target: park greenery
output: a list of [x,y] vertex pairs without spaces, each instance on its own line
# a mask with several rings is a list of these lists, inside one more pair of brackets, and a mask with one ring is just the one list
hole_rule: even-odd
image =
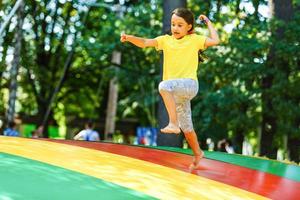
[[[105,117],[107,107],[109,82],[112,78],[117,77],[119,89],[116,121],[131,117],[138,120],[141,125],[157,127],[159,94],[157,88],[160,78],[161,54],[154,49],[149,48],[141,49],[129,44],[123,44],[119,42],[121,31],[143,37],[153,38],[162,34],[164,9],[162,0],[87,1],[79,0],[29,0],[24,3],[21,53],[17,79],[18,85],[16,112],[19,116],[35,116],[42,121],[54,91],[61,79],[57,94],[52,105],[48,121],[54,121],[58,124],[68,126],[70,119],[81,118],[98,120]],[[189,0],[184,2],[196,15],[205,14],[212,20],[221,38],[221,44],[204,52],[207,58],[200,66],[198,73],[200,87],[198,96],[193,100],[192,105],[194,126],[204,147],[207,137],[216,142],[224,138],[231,138],[237,152],[241,153],[243,140],[248,140],[256,148],[255,153],[275,159],[278,148],[284,151],[286,157],[296,162],[300,161],[300,42],[298,33],[300,32],[300,3],[294,0],[283,1],[284,7],[278,1],[254,0]],[[4,32],[0,48],[0,115],[4,117],[7,109],[10,79],[10,70],[14,51],[17,16],[15,14]],[[3,0],[0,5],[1,23],[13,6],[15,1]],[[121,52],[121,64],[113,63],[111,58],[114,50]],[[208,35],[205,25],[197,24],[196,33]],[[177,1],[166,1],[171,4]],[[276,7],[273,11],[271,3]]]

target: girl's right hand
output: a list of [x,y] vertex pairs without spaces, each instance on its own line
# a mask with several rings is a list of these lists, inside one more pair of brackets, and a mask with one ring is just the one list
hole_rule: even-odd
[[121,33],[120,40],[122,42],[126,42],[127,40],[127,35],[125,33]]

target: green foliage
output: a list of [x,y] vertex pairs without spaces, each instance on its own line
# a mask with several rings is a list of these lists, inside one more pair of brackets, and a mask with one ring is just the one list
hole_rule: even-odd
[[[252,15],[242,10],[237,15],[235,12],[236,5],[233,3],[227,3],[221,6],[226,6],[229,11],[225,13],[221,17],[214,11],[210,12],[211,19],[216,20],[215,24],[222,39],[222,43],[219,47],[207,50],[206,53],[210,59],[205,63],[200,66],[199,74],[200,94],[194,101],[194,118],[198,120],[195,124],[200,136],[205,138],[210,137],[216,141],[226,137],[236,138],[240,134],[247,137],[253,137],[261,125],[262,119],[262,104],[261,97],[263,92],[271,97],[274,111],[268,111],[271,115],[276,116],[277,126],[274,142],[278,149],[284,147],[282,137],[287,134],[299,140],[299,90],[296,88],[299,87],[299,40],[296,35],[299,30],[299,14],[295,15],[287,25],[277,20],[270,21],[264,18]],[[267,90],[262,91],[262,79],[272,73],[274,78],[272,87]],[[285,30],[283,36],[279,39],[271,36],[270,30],[277,30],[279,26]],[[275,49],[276,57],[272,60],[273,66],[269,68],[270,62],[266,60],[271,47]],[[229,33],[223,30],[228,24],[234,27]],[[206,5],[201,1],[195,1],[199,5]],[[192,8],[197,12],[198,6]],[[206,9],[201,11],[207,13]]]
[[[268,34],[266,21],[258,21],[251,15],[240,18],[235,15],[235,4],[226,4],[228,12],[223,14],[222,19],[213,13],[210,14],[218,19],[214,25],[221,28],[218,29],[219,34],[222,39],[222,43],[218,47],[207,50],[206,53],[210,59],[200,66],[199,75],[199,85],[200,83],[199,97],[194,100],[194,116],[200,122],[195,124],[197,129],[200,133],[200,137],[211,137],[216,142],[221,139],[229,137],[235,138],[239,134],[246,136],[257,130],[260,122],[260,99],[261,92],[260,87],[261,73],[263,70],[263,65],[268,49],[267,33]],[[233,29],[228,32],[222,28],[231,23]]]
[[[112,77],[117,77],[119,85],[118,119],[129,118],[137,118],[141,124],[157,126],[157,106],[159,95],[157,89],[160,78],[160,54],[153,49],[141,49],[127,43],[121,44],[119,40],[121,31],[142,37],[153,38],[162,34],[162,1],[150,0],[146,1],[125,1],[123,15],[119,15],[111,8],[115,8],[117,1],[110,2],[108,7],[98,6],[88,7],[77,1],[26,1],[24,35],[22,54],[22,63],[19,76],[19,112],[28,115],[43,115],[54,89],[63,73],[63,68],[71,51],[75,52],[53,107],[53,112],[65,115],[67,119],[74,117],[98,119],[106,115],[108,84]],[[262,122],[262,116],[265,106],[262,100],[262,95],[268,95],[274,108],[270,114],[276,118],[277,127],[273,143],[279,148],[283,146],[282,140],[283,134],[299,140],[300,111],[299,107],[300,97],[300,72],[299,65],[300,51],[299,47],[300,16],[298,11],[288,23],[266,18],[257,11],[258,6],[266,6],[267,1],[189,0],[188,7],[198,16],[203,13],[210,17],[218,31],[222,42],[219,46],[204,51],[208,58],[199,68],[199,95],[192,101],[194,122],[196,130],[202,139],[210,137],[216,142],[222,138],[229,137],[236,141],[237,146],[242,144],[237,138],[256,137]],[[4,95],[9,83],[5,59],[12,53],[14,29],[7,29],[0,53],[2,59],[0,63],[1,79],[0,112],[5,113]],[[122,53],[122,61],[120,65],[113,64],[111,59],[114,49]],[[274,78],[270,88],[264,89],[261,81],[270,74]],[[1,7],[4,13],[8,13],[13,4],[8,1],[2,1]],[[208,35],[205,25],[197,25],[197,32]],[[279,27],[284,30],[280,39],[273,36]],[[268,56],[272,48],[276,56],[270,60]],[[253,6],[254,11],[243,6],[246,3]]]
[[[26,3],[26,25],[24,29],[24,37],[22,53],[22,66],[20,70],[20,80],[21,94],[18,102],[21,106],[18,112],[27,115],[38,115],[42,119],[51,97],[63,73],[63,68],[66,63],[69,54],[74,50],[74,55],[53,106],[54,112],[63,112],[55,107],[62,102],[64,106],[64,115],[69,116],[76,116],[84,118],[97,118],[106,116],[107,92],[109,80],[117,75],[119,84],[119,96],[120,106],[118,110],[118,118],[131,117],[138,118],[145,124],[151,123],[155,126],[156,120],[155,107],[158,97],[156,87],[159,76],[159,55],[153,50],[142,50],[127,44],[123,45],[119,41],[121,31],[132,33],[145,37],[154,37],[160,34],[162,11],[156,12],[158,4],[154,1],[142,2],[135,2],[127,1],[123,17],[119,17],[115,11],[117,3],[112,2],[109,7],[96,6],[87,7],[79,1],[34,1]],[[114,50],[122,51],[122,64],[117,66],[111,62],[111,57]],[[6,57],[6,50],[12,46],[13,31],[8,31],[5,38],[3,57]],[[5,68],[5,61],[2,61],[1,67]],[[148,90],[152,92],[150,99]],[[139,102],[136,107],[133,102]],[[4,79],[1,84],[6,84]]]

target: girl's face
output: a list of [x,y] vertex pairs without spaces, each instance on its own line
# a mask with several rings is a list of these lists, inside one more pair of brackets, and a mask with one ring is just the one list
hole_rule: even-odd
[[190,30],[192,27],[192,25],[187,23],[183,18],[178,16],[175,14],[173,14],[171,20],[171,30],[172,34],[176,39],[180,39],[186,35],[187,35]]

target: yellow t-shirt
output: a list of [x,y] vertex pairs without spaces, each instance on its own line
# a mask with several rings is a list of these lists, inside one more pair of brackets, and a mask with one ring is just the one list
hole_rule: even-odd
[[205,49],[205,41],[207,37],[195,34],[187,35],[180,39],[177,39],[170,35],[165,35],[154,38],[157,40],[158,45],[156,49],[159,50],[163,50],[164,57],[163,70],[163,80],[166,80],[182,78],[189,78],[197,80],[198,58],[198,51]]

